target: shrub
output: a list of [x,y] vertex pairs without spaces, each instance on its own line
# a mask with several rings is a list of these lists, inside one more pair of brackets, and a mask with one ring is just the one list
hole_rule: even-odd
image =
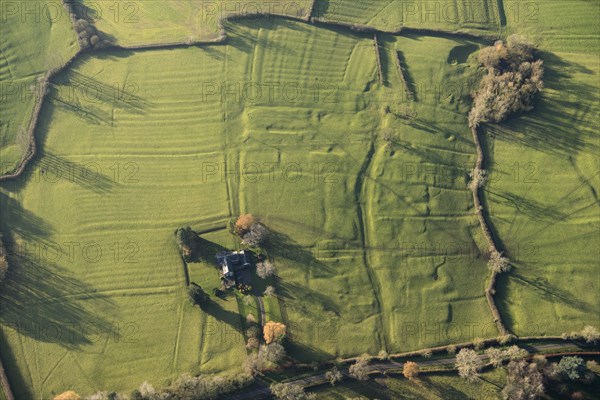
[[259,336],[259,330],[258,326],[254,325],[252,326],[250,326],[246,331],[246,336],[250,338],[258,338]]
[[420,368],[418,364],[414,362],[410,361],[409,361],[404,364],[403,371],[403,373],[404,377],[411,380],[415,379],[418,375],[420,371]]
[[226,394],[237,391],[251,383],[253,379],[249,374],[239,374],[231,376],[223,376],[201,375],[196,377],[188,374],[184,374],[177,379],[173,384],[164,390],[167,399],[196,400],[206,400],[219,398]]
[[481,361],[475,351],[470,349],[461,349],[456,358],[455,366],[458,370],[459,376],[464,378],[468,380],[475,380],[479,375],[479,370],[482,365]]
[[256,337],[249,337],[248,342],[247,340],[246,348],[249,350],[259,349],[260,342],[258,338]]
[[431,350],[427,349],[428,350],[423,350],[421,353],[422,357],[427,358],[431,358],[433,354]]
[[198,237],[196,233],[189,226],[184,228],[178,228],[175,232],[175,238],[182,256],[186,262],[190,262],[194,259],[198,244]]
[[349,372],[350,376],[356,379],[361,381],[365,381],[369,379],[369,375],[368,374],[369,370],[368,363],[368,356],[362,356],[356,360],[354,364],[349,367]]
[[453,355],[456,354],[457,349],[455,345],[451,345],[447,346],[447,351],[449,355]]
[[484,339],[478,337],[473,339],[473,343],[475,350],[479,350],[483,347],[484,343]]
[[275,274],[275,268],[271,262],[267,260],[265,260],[257,264],[256,269],[257,274],[260,278],[265,279]]
[[276,295],[276,291],[275,287],[271,286],[267,286],[263,294],[266,296],[274,296]]
[[343,375],[335,365],[333,368],[325,373],[325,377],[333,387],[336,383],[342,381],[343,377]]
[[581,337],[588,343],[595,343],[600,341],[600,332],[597,328],[587,325],[589,326],[584,327],[582,331],[581,332]]

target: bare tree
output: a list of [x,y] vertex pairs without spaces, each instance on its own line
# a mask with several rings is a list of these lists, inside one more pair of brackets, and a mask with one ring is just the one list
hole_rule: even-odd
[[482,363],[478,355],[474,350],[468,349],[461,349],[457,355],[455,365],[458,370],[459,376],[471,381],[476,379],[479,375],[479,370],[482,366]]
[[543,375],[534,363],[530,364],[523,360],[519,361],[511,361],[507,367],[507,382],[505,387],[502,392],[505,399],[516,400],[530,400],[535,399],[544,394]]
[[349,367],[349,374],[354,378],[361,381],[369,380],[368,370],[369,371],[368,363],[368,359],[366,356],[362,356],[357,359],[355,363]]
[[257,274],[260,278],[265,279],[275,274],[275,268],[273,264],[269,261],[265,260],[257,264],[256,269]]
[[341,381],[343,379],[343,375],[335,365],[333,368],[325,373],[325,378],[329,381],[332,386],[335,386],[336,383]]

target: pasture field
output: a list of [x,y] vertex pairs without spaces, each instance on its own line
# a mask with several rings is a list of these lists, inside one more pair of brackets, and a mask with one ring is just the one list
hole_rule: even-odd
[[[221,285],[213,262],[216,250],[240,248],[240,242],[226,230],[229,220],[245,212],[259,216],[272,233],[267,251],[277,269],[278,278],[254,283],[258,292],[275,282],[278,296],[263,298],[267,319],[287,324],[291,357],[307,363],[382,351],[397,353],[498,335],[483,292],[489,276],[483,239],[467,182],[477,154],[467,122],[471,92],[483,74],[475,59],[484,42],[457,35],[377,34],[378,49],[372,36],[340,27],[267,17],[225,22],[226,44],[143,50],[107,50],[83,55],[55,79],[37,131],[39,154],[20,179],[0,185],[0,228],[8,243],[12,266],[0,294],[0,350],[17,398],[47,398],[69,388],[86,395],[100,389],[128,392],[145,380],[162,387],[182,373],[239,373],[246,355],[243,321],[249,313],[259,320],[258,303],[237,293],[217,300],[211,290]],[[499,279],[496,298],[507,327],[519,335],[555,335],[598,323],[599,286],[596,249],[598,244],[598,34],[590,2],[574,0],[568,18],[553,1],[539,4],[537,27],[506,13],[522,4],[505,0],[502,13],[496,1],[481,0],[482,20],[456,22],[407,19],[403,1],[317,1],[314,15],[333,21],[373,25],[389,32],[403,26],[475,33],[522,32],[539,42],[547,70],[546,89],[533,112],[482,130],[491,174],[483,199],[496,236],[515,266]],[[100,31],[112,36],[117,44],[137,46],[215,38],[218,13],[207,19],[204,2],[133,2],[138,19],[132,24],[123,3],[85,1]],[[2,82],[30,82],[74,53],[76,44],[69,26],[51,25],[46,32],[19,24],[2,43]],[[441,398],[448,388],[458,398],[497,398],[502,371],[473,387],[448,376],[432,376],[419,383],[388,380],[388,391],[409,398]],[[34,102],[11,99],[0,104],[15,120],[2,121],[2,163],[16,163],[19,153],[14,126],[25,122]],[[183,265],[172,234],[177,227],[189,225],[207,241],[200,262]],[[348,395],[387,396],[373,385],[360,388],[352,384],[320,393],[333,399]],[[189,304],[186,292],[187,277],[209,293],[214,301],[202,310]],[[19,32],[41,36],[35,47],[15,46]],[[591,29],[570,28],[579,18],[585,18]],[[28,65],[21,62],[25,50],[35,54]],[[420,6],[444,4],[425,0]]]
[[537,23],[523,28],[525,32],[537,31],[546,70],[545,89],[534,111],[511,121],[503,126],[490,128],[489,133],[495,137],[489,144],[493,150],[492,177],[487,192],[492,220],[515,266],[512,273],[500,281],[499,304],[510,327],[518,334],[558,335],[583,328],[587,324],[599,325],[600,320],[597,311],[600,300],[600,278],[598,274],[597,249],[600,238],[599,234],[600,218],[598,211],[599,164],[598,155],[600,143],[598,133],[599,115],[598,77],[600,65],[598,61],[598,6],[584,1],[570,2],[569,12],[561,14],[558,2],[540,3]]
[[313,16],[329,21],[341,22],[349,24],[368,25],[384,31],[395,32],[402,28],[426,29],[448,31],[458,31],[472,33],[494,34],[500,31],[502,20],[500,9],[496,0],[440,0],[409,1],[393,0],[368,0],[357,2],[350,0],[325,0],[317,2]]
[[309,14],[310,0],[299,0],[291,2],[286,0],[234,0],[212,1],[185,1],[179,0],[166,2],[152,1],[141,1],[118,3],[107,1],[83,0],[84,13],[94,20],[97,28],[119,45],[128,46],[158,45],[168,43],[179,43],[219,39],[221,32],[221,19],[234,16],[251,16],[258,13],[266,15],[257,18],[272,19],[274,14],[302,18]]
[[43,76],[47,70],[63,64],[77,52],[78,47],[75,35],[72,30],[70,21],[64,10],[60,0],[51,0],[43,3],[39,2],[30,6],[26,14],[27,2],[7,2],[2,4],[0,35],[2,39],[0,43],[0,111],[2,118],[0,125],[0,172],[3,174],[14,169],[21,159],[23,152],[27,149],[28,139],[26,134],[34,103],[39,94],[39,85],[37,79]]

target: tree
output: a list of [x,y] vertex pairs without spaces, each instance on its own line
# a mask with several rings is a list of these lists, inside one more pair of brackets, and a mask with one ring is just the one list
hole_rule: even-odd
[[243,214],[238,217],[238,218],[235,224],[235,231],[238,236],[243,237],[244,234],[250,230],[251,226],[255,224],[256,220],[252,214]]
[[533,400],[544,394],[543,375],[538,369],[535,363],[528,364],[524,359],[519,361],[511,361],[507,367],[507,382],[505,387],[502,392],[504,398],[508,400]]
[[333,387],[336,383],[341,381],[343,379],[343,375],[335,365],[333,368],[325,373],[325,377]]
[[581,357],[575,356],[564,356],[560,361],[558,365],[558,369],[561,374],[571,380],[578,380],[582,378],[585,374],[586,370],[586,365],[584,361]]
[[447,346],[447,351],[449,355],[453,355],[456,354],[457,349],[455,345],[451,345]]
[[469,183],[468,188],[473,191],[474,191],[484,186],[487,180],[487,171],[479,168],[475,168],[469,175],[470,175],[471,179]]
[[485,341],[484,340],[484,339],[478,337],[473,339],[473,343],[474,347],[476,350],[480,350],[483,346]]
[[275,274],[275,268],[271,262],[267,260],[265,260],[257,264],[256,269],[257,274],[260,278],[265,279]]
[[184,228],[178,228],[175,232],[175,238],[182,256],[186,262],[192,261],[195,255],[197,249],[198,241],[198,236],[189,226]]
[[511,266],[510,265],[510,261],[507,257],[503,257],[501,252],[494,251],[490,254],[490,258],[488,261],[488,266],[493,272],[500,273],[506,272],[510,271]]
[[501,367],[503,363],[504,359],[504,352],[498,348],[490,347],[485,352],[491,364],[496,368]]
[[361,381],[365,381],[369,379],[369,374],[368,376],[369,369],[368,364],[369,360],[368,360],[367,356],[361,356],[356,360],[354,364],[349,367],[349,375],[356,379]]
[[271,286],[267,286],[263,294],[266,296],[274,296],[276,295],[276,291],[275,287]]
[[479,370],[482,366],[482,363],[477,354],[474,350],[468,349],[461,349],[457,355],[455,365],[458,370],[459,376],[471,381],[476,379],[479,375]]
[[404,377],[411,380],[415,379],[418,375],[420,371],[420,367],[419,366],[416,362],[408,361],[404,364],[403,371],[403,373]]
[[582,338],[588,343],[595,343],[600,341],[600,332],[597,328],[587,325],[589,326],[584,327],[581,333]]
[[316,399],[316,394],[306,394],[302,386],[290,383],[277,383],[270,386],[271,393],[279,400],[311,400]]
[[258,247],[264,243],[268,235],[268,231],[266,227],[260,222],[255,222],[250,228],[247,232],[243,234],[242,238],[242,242],[247,245],[253,247]]
[[427,358],[431,358],[433,354],[433,353],[430,349],[426,349],[421,352],[422,357]]
[[278,365],[287,355],[284,347],[280,343],[274,342],[263,347],[259,353],[260,357],[259,361],[259,365],[262,369],[265,363],[270,363]]
[[286,326],[281,323],[273,321],[268,321],[263,328],[263,334],[265,343],[269,344],[274,342],[279,339],[286,334]]
[[529,354],[530,353],[526,350],[518,347],[519,346],[513,345],[504,351],[504,357],[512,361],[520,360],[526,358]]
[[209,297],[203,290],[200,286],[193,282],[188,286],[188,294],[190,301],[194,305],[200,305],[208,301],[209,301]]

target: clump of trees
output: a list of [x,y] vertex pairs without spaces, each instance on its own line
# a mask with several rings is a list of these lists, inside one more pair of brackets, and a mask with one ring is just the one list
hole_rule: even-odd
[[259,247],[264,244],[268,236],[268,228],[258,220],[251,214],[244,214],[239,216],[235,224],[234,229],[235,233],[242,239],[242,243],[251,247]]
[[369,369],[368,364],[369,360],[368,356],[364,355],[356,360],[354,364],[349,367],[349,375],[354,378],[361,381],[365,381],[369,379],[369,373],[368,375]]
[[566,356],[561,359],[558,365],[558,371],[562,376],[574,381],[583,378],[587,369],[586,365],[584,361],[581,357],[575,356]]
[[493,366],[497,368],[501,366],[505,360],[510,360],[514,361],[519,360],[526,358],[529,354],[526,350],[514,345],[506,349],[500,349],[492,347],[488,348],[485,353],[488,357],[490,362]]
[[72,14],[73,27],[78,37],[78,41],[79,45],[82,50],[95,49],[103,48],[111,43],[102,39],[100,34],[95,26],[85,19],[79,18]]
[[198,285],[193,282],[188,286],[188,295],[191,305],[202,305],[209,301],[210,299],[207,293],[205,293],[203,289]]
[[308,395],[304,390],[302,386],[290,383],[278,383],[270,386],[271,392],[276,399],[281,400],[312,400],[316,399],[316,394],[312,393]]
[[469,123],[471,127],[476,127],[482,123],[498,123],[504,121],[512,113],[532,110],[534,97],[543,89],[543,78],[544,72],[543,61],[538,59],[536,50],[533,45],[517,35],[510,35],[506,42],[498,41],[492,46],[480,50],[479,61],[487,70],[487,74],[482,80],[479,88],[473,95],[474,103],[469,116]]
[[418,364],[416,362],[408,361],[404,364],[403,371],[403,373],[404,377],[410,380],[417,378],[420,372],[420,368]]
[[261,262],[257,263],[256,268],[257,275],[261,278],[264,279],[274,275],[276,271],[274,266],[270,261],[265,259]]
[[504,398],[512,400],[524,400],[535,399],[544,394],[544,376],[539,366],[535,363],[529,363],[524,360],[519,361],[511,361],[507,367],[507,382],[502,392]]
[[458,370],[459,376],[471,381],[476,379],[479,375],[479,371],[482,367],[482,363],[476,351],[469,349],[464,348],[460,350],[456,357],[455,365]]

